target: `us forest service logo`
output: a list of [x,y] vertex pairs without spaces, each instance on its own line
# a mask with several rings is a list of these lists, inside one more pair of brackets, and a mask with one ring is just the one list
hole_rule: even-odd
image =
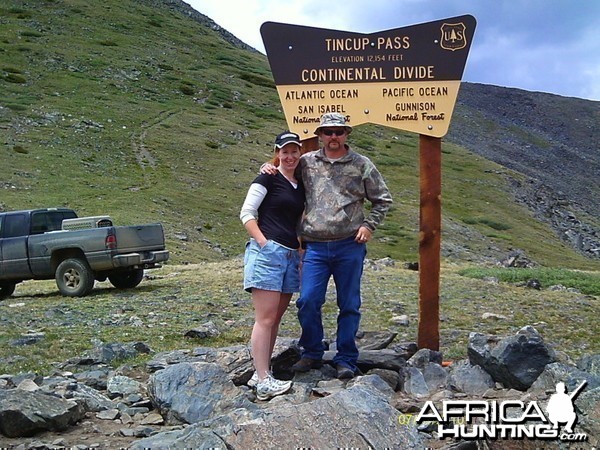
[[464,23],[458,23],[452,24],[444,23],[441,28],[441,39],[440,44],[443,49],[454,51],[462,49],[467,46],[466,32],[466,27]]

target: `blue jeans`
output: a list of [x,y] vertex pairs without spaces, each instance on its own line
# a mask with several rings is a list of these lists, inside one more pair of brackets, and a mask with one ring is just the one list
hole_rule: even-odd
[[358,351],[355,341],[355,336],[358,331],[360,322],[361,290],[361,278],[363,271],[363,264],[366,254],[366,245],[357,243],[353,237],[337,241],[319,242],[307,242],[303,260],[300,296],[297,301],[298,316],[302,331],[299,344],[303,349],[302,358],[322,359],[324,352],[323,340],[322,307],[325,302],[328,282],[333,275],[337,293],[337,303],[339,311],[337,321],[337,353],[333,360],[334,364],[340,364],[356,371],[356,362],[358,358]]

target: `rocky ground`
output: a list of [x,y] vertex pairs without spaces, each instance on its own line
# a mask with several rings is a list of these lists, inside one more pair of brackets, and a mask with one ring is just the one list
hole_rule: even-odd
[[[419,423],[416,418],[428,400],[438,406],[445,400],[521,401],[530,406],[533,402],[544,410],[558,380],[562,380],[573,395],[580,384],[586,388],[575,396],[578,415],[577,432],[587,439],[576,448],[591,449],[598,444],[600,428],[598,355],[582,358],[577,367],[549,347],[535,329],[526,326],[515,335],[504,338],[474,334],[469,341],[469,360],[444,363],[439,352],[417,349],[414,343],[396,344],[394,333],[365,333],[357,341],[361,351],[358,363],[363,373],[352,380],[337,380],[330,362],[335,352],[326,352],[324,368],[293,376],[289,370],[290,364],[299,357],[294,340],[278,340],[273,359],[273,371],[280,378],[293,377],[295,383],[291,392],[261,403],[245,385],[252,372],[250,353],[246,345],[218,349],[198,348],[191,352],[174,351],[155,354],[142,371],[123,366],[116,370],[108,369],[108,363],[125,355],[149,350],[140,343],[129,345],[114,344],[99,347],[81,358],[75,358],[64,365],[62,374],[43,379],[30,376],[3,376],[0,392],[0,412],[3,433],[16,437],[0,439],[3,448],[41,449],[76,448],[204,448],[215,443],[231,449],[260,448],[285,448],[289,442],[298,442],[290,447],[330,445],[335,442],[367,443],[374,448],[383,446],[394,448],[476,449],[537,448],[540,443],[551,449],[567,448],[563,442],[532,440],[439,440],[436,422]],[[41,405],[46,398],[54,398],[55,403],[76,399],[87,411],[73,409],[70,414],[73,423],[68,426],[59,425],[54,407]],[[13,406],[7,408],[7,393],[14,395]],[[207,324],[200,332],[214,330],[213,324]],[[343,426],[348,420],[352,423],[352,433]],[[38,432],[48,428],[56,431]],[[64,422],[66,413],[60,410]]]
[[[237,286],[241,268],[240,260],[223,263],[168,267],[150,273],[139,288],[129,291],[119,291],[99,283],[90,297],[81,299],[65,299],[58,294],[52,282],[28,282],[19,286],[14,296],[0,304],[2,325],[13,334],[0,349],[0,361],[6,374],[23,374],[15,380],[38,379],[40,374],[78,379],[80,372],[90,372],[91,368],[80,361],[95,361],[85,354],[114,343],[142,342],[148,353],[125,353],[104,363],[106,370],[96,375],[85,375],[86,382],[106,390],[96,376],[105,383],[109,377],[124,376],[145,386],[157,367],[151,364],[160,354],[176,352],[170,357],[173,362],[187,361],[195,348],[220,348],[234,344],[247,344],[252,321],[250,300]],[[488,280],[473,280],[456,275],[457,267],[446,266],[442,272],[441,349],[444,360],[458,361],[466,359],[470,333],[474,331],[499,336],[510,336],[526,325],[533,324],[569,365],[585,355],[598,353],[598,324],[591,319],[598,307],[598,299],[572,290],[551,290],[549,286],[530,288]],[[394,343],[414,341],[417,334],[418,308],[416,300],[418,273],[392,261],[367,261],[364,278],[363,331],[394,333]],[[87,412],[76,425],[59,432],[43,432],[32,437],[0,437],[0,447],[41,448],[59,448],[80,445],[86,448],[116,448],[128,446],[150,434],[184,426],[165,423],[153,407],[143,412],[134,409],[122,414]],[[389,399],[397,414],[414,414],[423,397],[416,401],[405,392],[397,391]],[[280,331],[281,336],[294,340],[299,334],[293,306],[289,307]],[[335,329],[335,292],[332,287],[325,310],[325,324],[328,335],[332,336]],[[317,376],[326,392],[336,387],[331,373],[326,370]],[[237,382],[251,404],[255,404],[249,391],[243,389],[244,377],[250,376],[248,365],[243,375],[237,374]],[[147,407],[147,397],[141,398],[129,398],[127,408]],[[201,324],[214,323],[214,331],[202,331]],[[5,388],[14,383],[14,377],[5,376]],[[307,380],[297,380],[300,387]],[[431,446],[441,444],[434,439]]]

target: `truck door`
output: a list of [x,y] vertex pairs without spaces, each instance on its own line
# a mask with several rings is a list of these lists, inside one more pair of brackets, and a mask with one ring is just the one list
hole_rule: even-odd
[[18,279],[27,278],[31,275],[28,260],[27,241],[29,230],[27,217],[27,213],[20,213],[10,214],[5,214],[0,236],[2,236],[1,243],[0,276],[5,279]]

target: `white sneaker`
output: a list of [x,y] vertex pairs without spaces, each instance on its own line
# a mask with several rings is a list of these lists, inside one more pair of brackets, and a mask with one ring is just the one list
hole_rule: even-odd
[[[259,381],[257,371],[254,371],[254,372],[252,376],[248,382],[246,383],[248,387],[255,388]],[[270,369],[268,372],[268,375],[272,375],[272,371]]]
[[256,383],[256,393],[257,399],[262,401],[267,400],[278,395],[284,394],[286,392],[290,389],[292,385],[292,381],[284,381],[275,379],[272,375],[268,374],[261,382]]
[[255,371],[250,379],[248,380],[247,385],[248,386],[252,388],[256,387],[256,386],[258,383],[258,376],[256,371]]

